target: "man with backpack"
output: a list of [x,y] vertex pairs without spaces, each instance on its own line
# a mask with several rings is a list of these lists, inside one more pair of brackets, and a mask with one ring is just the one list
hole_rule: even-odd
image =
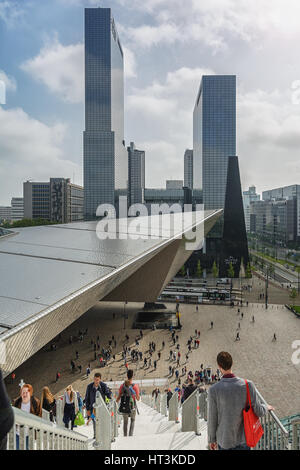
[[[85,400],[84,400],[88,416],[91,417],[93,413],[93,408],[96,401],[96,392],[99,391],[105,403],[105,398],[111,399],[112,395],[111,391],[105,383],[101,381],[101,373],[95,373],[94,378],[94,382],[90,383],[87,387],[85,396]],[[93,419],[94,431],[94,439],[95,437],[95,423]]]
[[120,402],[119,413],[123,415],[123,427],[124,437],[127,437],[128,421],[130,417],[130,423],[129,436],[133,436],[137,407],[136,403],[140,398],[139,388],[138,385],[133,383],[133,370],[127,370],[127,379],[121,386],[119,390],[119,394],[117,399],[117,403]]

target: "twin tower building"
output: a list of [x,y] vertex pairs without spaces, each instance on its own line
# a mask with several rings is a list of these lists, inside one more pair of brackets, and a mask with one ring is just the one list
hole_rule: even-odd
[[[138,183],[136,188],[132,187],[138,173],[144,173],[144,155],[140,155],[138,160],[131,159],[135,149],[131,146],[127,151],[124,138],[124,55],[113,17],[110,8],[85,8],[85,120],[84,143],[84,211],[86,220],[95,219],[97,207],[101,204],[116,204],[119,195],[128,195],[129,203],[134,197],[134,191],[138,191]],[[238,194],[240,187],[240,181],[236,151],[236,77],[232,75],[211,75],[202,78],[194,109],[193,124],[192,190],[203,190],[203,202],[205,210],[225,208],[226,197],[230,199],[230,193],[236,180]],[[219,226],[217,239],[224,228]],[[134,176],[135,164],[138,170]],[[233,204],[238,202],[231,200]]]

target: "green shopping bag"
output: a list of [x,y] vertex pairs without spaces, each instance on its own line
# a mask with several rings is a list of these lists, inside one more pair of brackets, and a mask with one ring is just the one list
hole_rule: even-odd
[[83,416],[81,412],[78,412],[76,415],[74,423],[75,426],[81,426],[85,424],[85,421]]

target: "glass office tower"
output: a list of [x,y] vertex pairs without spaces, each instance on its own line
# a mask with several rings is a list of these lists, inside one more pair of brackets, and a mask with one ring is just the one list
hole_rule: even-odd
[[227,178],[228,156],[236,156],[236,76],[217,76],[203,76],[197,98],[194,110],[193,123],[193,132],[194,148],[193,161],[194,165],[193,170],[193,185],[194,189],[203,189],[203,203],[206,210],[213,209],[224,208]]
[[101,204],[109,203],[114,205],[116,196],[120,193],[127,193],[128,162],[124,139],[124,84],[123,53],[110,8],[85,8],[85,121],[84,144],[84,180],[85,202],[85,219],[95,219],[97,207]]

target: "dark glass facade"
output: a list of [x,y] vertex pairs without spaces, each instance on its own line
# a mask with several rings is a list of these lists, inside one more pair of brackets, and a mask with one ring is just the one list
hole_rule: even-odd
[[95,219],[97,207],[101,204],[108,203],[115,205],[115,190],[127,191],[128,164],[127,153],[124,143],[124,86],[123,53],[110,8],[86,8],[85,13],[85,121],[84,144],[84,177],[85,205],[85,219]]
[[193,158],[193,185],[194,189],[203,189],[203,201],[205,210],[224,208],[227,178],[228,156],[236,156],[236,76],[215,76],[203,76],[200,87],[195,106],[193,120],[194,151]]

